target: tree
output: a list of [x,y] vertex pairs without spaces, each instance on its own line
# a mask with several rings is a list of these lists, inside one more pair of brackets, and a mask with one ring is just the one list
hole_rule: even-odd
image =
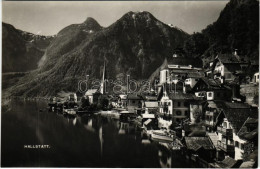
[[193,117],[195,118],[195,122],[198,123],[199,123],[202,118],[202,111],[198,108],[200,107],[197,107],[193,109]]
[[259,96],[260,95],[256,94],[253,99],[253,103],[257,105],[259,104]]
[[84,108],[90,106],[89,100],[90,99],[83,97],[81,99],[81,108]]
[[108,97],[105,95],[100,95],[98,99],[98,108],[101,109],[107,109],[108,108],[109,102]]
[[194,33],[189,39],[185,41],[184,46],[184,50],[187,55],[190,56],[194,57],[202,55],[208,47],[208,43],[205,36],[203,34],[199,33]]

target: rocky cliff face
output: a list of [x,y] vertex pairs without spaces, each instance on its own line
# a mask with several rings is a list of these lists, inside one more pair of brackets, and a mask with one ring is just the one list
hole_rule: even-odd
[[3,48],[2,55],[2,69],[3,73],[8,72],[24,72],[32,70],[37,68],[38,64],[39,61],[44,54],[45,51],[54,37],[50,36],[44,36],[36,35],[16,29],[12,25],[4,23],[2,23],[2,39],[3,43],[2,50]]

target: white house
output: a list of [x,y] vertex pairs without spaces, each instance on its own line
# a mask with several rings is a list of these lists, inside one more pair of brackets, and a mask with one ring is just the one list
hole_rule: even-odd
[[87,92],[85,93],[85,97],[88,97],[89,101],[90,104],[94,104],[98,102],[98,97],[102,94],[97,90],[99,89],[91,89],[87,90]]
[[254,151],[258,140],[257,135],[258,137],[258,119],[256,118],[251,118],[249,117],[245,122],[237,134],[238,135],[234,135],[235,151],[235,160],[245,159],[242,157],[248,155]]
[[245,123],[249,116],[250,117],[257,117],[258,113],[256,109],[252,109],[248,104],[240,103],[223,102],[222,112],[219,114],[218,119],[222,118],[223,119],[221,125],[217,126],[217,133],[219,138],[218,143],[218,147],[221,151],[218,152],[218,158],[222,158],[227,155],[230,156],[236,160],[242,159],[242,154],[244,153],[244,149],[246,141],[242,137],[241,132],[243,124]]
[[169,97],[167,92],[165,88],[161,88],[162,91],[160,92],[162,93],[160,98],[159,96],[159,113],[162,114],[166,114],[170,116],[173,114],[173,106],[172,101]]
[[240,57],[235,53],[233,54],[218,54],[214,60],[210,63],[210,67],[214,70],[212,73],[214,75],[214,79],[220,79],[221,81],[221,83],[224,83],[226,81],[233,81],[236,77],[236,73],[243,71],[248,65],[250,64],[244,61],[241,61]]

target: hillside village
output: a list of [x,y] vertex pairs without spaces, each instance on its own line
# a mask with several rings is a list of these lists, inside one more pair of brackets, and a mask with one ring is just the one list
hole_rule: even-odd
[[[178,138],[181,152],[189,159],[201,167],[225,168],[240,167],[245,167],[250,168],[257,165],[258,139],[258,99],[257,101],[258,94],[259,74],[258,70],[253,68],[259,65],[253,65],[246,61],[235,52],[231,54],[219,54],[211,61],[208,69],[203,69],[200,60],[196,59],[188,58],[174,54],[172,58],[164,60],[164,66],[160,67],[160,71],[157,77],[157,81],[150,91],[145,93],[130,93],[128,90],[120,94],[106,94],[104,91],[104,82],[98,89],[89,89],[82,97],[77,110],[74,114],[98,112],[102,108],[101,114],[106,115],[115,115],[120,116],[120,120],[133,121],[138,122],[145,131],[149,138],[155,130],[164,131],[174,131],[175,135],[172,139]],[[70,96],[70,101],[80,100],[75,93]],[[241,89],[254,88],[251,92],[247,93]],[[105,66],[104,66],[102,83],[105,81]],[[75,104],[70,103],[70,109]],[[69,115],[74,113],[67,112]]]

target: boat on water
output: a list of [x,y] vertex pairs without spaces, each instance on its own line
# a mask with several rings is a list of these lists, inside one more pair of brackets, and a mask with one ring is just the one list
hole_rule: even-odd
[[173,142],[174,136],[174,135],[170,133],[165,130],[153,130],[151,135],[151,139],[155,141],[160,141]]
[[76,110],[74,109],[64,109],[64,112],[70,115],[76,115]]
[[135,113],[127,111],[121,111],[119,112],[120,116],[120,120],[123,121],[127,121],[125,122],[129,121],[127,122],[132,121],[133,121],[133,120],[135,117]]
[[174,141],[173,142],[168,144],[169,148],[172,150],[182,150],[180,149],[184,146],[183,145],[179,139],[174,139]]

